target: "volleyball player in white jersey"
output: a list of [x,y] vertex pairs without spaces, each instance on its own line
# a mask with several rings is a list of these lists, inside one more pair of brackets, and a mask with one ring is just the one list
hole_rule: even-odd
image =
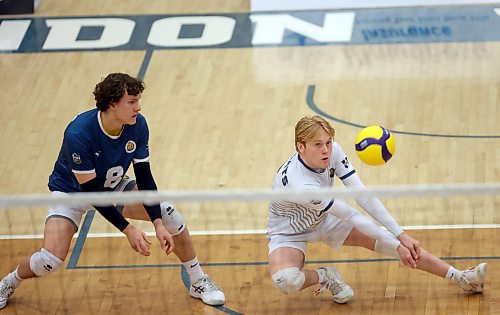
[[[149,157],[149,132],[146,120],[140,113],[140,99],[145,86],[142,81],[122,73],[112,73],[96,85],[94,92],[97,107],[78,115],[66,128],[61,149],[53,171],[49,179],[49,189],[56,195],[77,192],[123,191],[124,190],[157,190],[150,168]],[[156,205],[122,205],[94,206],[96,210],[119,230],[125,234],[132,248],[144,256],[150,256],[150,242],[145,233],[132,225],[126,218],[145,220],[151,220],[162,249],[167,255],[173,252],[181,260],[190,278],[190,295],[210,305],[220,305],[225,303],[225,295],[214,281],[203,272],[195,252],[190,235],[182,217],[172,204],[164,202]],[[49,275],[62,265],[68,253],[72,237],[76,232],[85,211],[93,207],[89,205],[77,206],[58,205],[50,208],[45,225],[43,248],[22,260],[17,268],[0,281],[0,309],[6,306],[9,297],[24,279]],[[125,174],[132,163],[137,181],[128,178]]]
[[[486,271],[486,264],[482,263],[473,268],[460,271],[423,249],[416,240],[406,234],[378,199],[365,197],[356,199],[357,203],[377,221],[385,227],[387,232],[352,207],[340,200],[314,200],[303,202],[276,201],[270,203],[268,217],[268,236],[270,274],[275,285],[282,293],[292,293],[316,284],[321,285],[316,294],[329,288],[336,303],[345,303],[352,299],[354,293],[351,287],[344,283],[339,273],[333,267],[322,267],[315,270],[305,269],[304,265],[307,243],[320,241],[333,248],[340,249],[343,245],[363,247],[387,255],[399,258],[405,266],[423,270],[458,283],[463,290],[470,293],[482,293]],[[348,187],[365,187],[339,144],[334,142],[334,130],[326,120],[319,116],[301,118],[295,126],[295,140],[297,153],[281,166],[275,177],[273,189],[311,190],[332,187],[335,175]]]

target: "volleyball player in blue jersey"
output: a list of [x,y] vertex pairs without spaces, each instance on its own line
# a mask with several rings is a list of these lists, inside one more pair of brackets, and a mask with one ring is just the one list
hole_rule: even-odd
[[[97,108],[79,114],[66,128],[61,149],[48,185],[54,195],[78,192],[123,191],[138,190],[158,190],[150,170],[148,141],[149,133],[147,122],[140,112],[141,108],[140,101],[145,86],[142,81],[122,73],[112,73],[95,86],[94,93]],[[154,205],[109,205],[105,206],[89,205],[76,206],[58,205],[49,209],[45,225],[43,248],[22,260],[17,268],[0,281],[0,309],[6,306],[8,298],[24,279],[44,276],[53,272],[62,265],[68,253],[72,237],[76,232],[85,211],[94,208],[118,229],[125,234],[131,247],[144,256],[150,256],[150,242],[145,233],[131,224],[126,218],[152,221],[162,249],[167,255],[173,252],[181,260],[187,271],[191,280],[190,295],[210,305],[220,305],[225,303],[225,295],[214,281],[203,272],[198,261],[189,232],[179,212],[168,202]],[[132,163],[136,180],[128,178],[125,174]]]

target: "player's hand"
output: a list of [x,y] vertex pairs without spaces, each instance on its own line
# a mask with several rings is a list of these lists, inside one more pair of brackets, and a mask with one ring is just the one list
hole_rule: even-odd
[[420,258],[421,252],[421,248],[419,242],[407,234],[403,232],[398,237],[399,241],[400,240],[404,247],[406,247],[410,252],[414,260],[418,260]]
[[149,240],[144,232],[136,228],[131,224],[130,224],[122,231],[127,237],[129,243],[132,248],[137,252],[145,256],[150,256],[150,249],[151,241]]
[[406,266],[412,268],[416,268],[417,266],[416,262],[413,258],[411,253],[409,249],[407,248],[402,244],[400,244],[397,249],[397,251],[400,257],[401,262]]
[[[165,228],[161,220],[162,219],[158,219],[153,222],[153,223],[155,227],[156,235],[160,243],[162,250],[168,255],[173,252],[173,250],[175,246],[174,241],[172,236]],[[158,221],[160,222],[155,222]]]

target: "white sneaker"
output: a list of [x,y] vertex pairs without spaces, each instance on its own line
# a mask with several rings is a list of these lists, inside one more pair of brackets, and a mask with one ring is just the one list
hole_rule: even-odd
[[322,283],[320,288],[315,291],[316,296],[327,289],[328,289],[332,292],[334,302],[341,304],[346,303],[351,300],[354,294],[353,289],[348,285],[343,282],[341,277],[339,273],[333,268],[326,267],[322,267],[319,269],[324,269],[326,273],[326,282]]
[[14,287],[11,283],[4,279],[0,281],[0,309],[3,309],[7,304],[8,299],[11,294],[13,293],[15,288]]
[[486,275],[487,265],[486,263],[481,263],[475,267],[472,267],[463,271],[463,273],[459,281],[459,285],[462,290],[468,293],[479,293],[483,292],[484,287],[484,283]]
[[225,296],[221,289],[209,276],[205,274],[202,278],[195,283],[190,285],[190,295],[195,298],[201,299],[204,303],[212,306],[223,305],[225,302]]

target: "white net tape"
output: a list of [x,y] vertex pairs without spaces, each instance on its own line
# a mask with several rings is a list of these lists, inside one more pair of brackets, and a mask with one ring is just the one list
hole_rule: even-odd
[[403,197],[447,197],[457,195],[471,196],[476,195],[500,195],[500,183],[488,183],[486,184],[436,184],[393,186],[383,186],[351,189],[339,188],[309,191],[288,189],[278,191],[270,189],[244,189],[222,190],[162,191],[155,192],[149,191],[94,193],[76,193],[65,195],[38,194],[34,195],[6,195],[0,196],[0,208],[7,208],[37,206],[45,206],[57,204],[78,205],[90,202],[94,205],[106,205],[112,203],[128,204],[137,203],[152,204],[161,202],[166,200],[174,202],[236,201],[251,202],[267,200],[268,201],[276,200],[299,201],[338,198],[348,200],[363,196],[396,198]]

